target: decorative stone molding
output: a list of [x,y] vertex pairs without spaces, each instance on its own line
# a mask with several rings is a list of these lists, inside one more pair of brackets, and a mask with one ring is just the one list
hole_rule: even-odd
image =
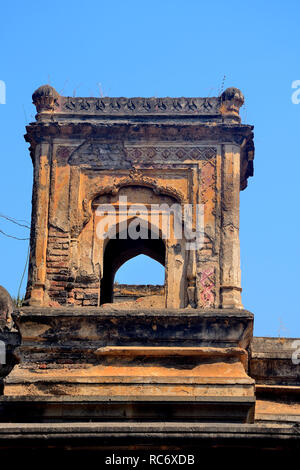
[[185,196],[178,190],[166,185],[159,185],[155,179],[145,176],[142,170],[134,169],[129,172],[129,175],[119,179],[115,178],[113,184],[104,187],[100,189],[97,185],[91,189],[83,201],[82,205],[84,214],[84,225],[90,220],[92,213],[92,209],[91,207],[94,199],[99,196],[106,194],[116,195],[122,187],[131,186],[144,186],[152,189],[157,194],[167,195],[172,197],[181,204],[187,203]]
[[142,97],[126,98],[123,97],[117,98],[104,97],[100,98],[87,98],[63,97],[61,103],[60,112],[65,114],[84,113],[107,115],[166,115],[170,114],[185,115],[191,115],[195,114],[206,115],[215,115],[220,114],[219,106],[221,102],[219,97],[205,98],[172,98],[168,97],[162,98],[140,98]]
[[174,145],[170,144],[166,145],[134,145],[118,143],[112,143],[95,140],[88,140],[75,148],[70,146],[58,146],[56,154],[62,161],[72,165],[90,168],[125,169],[131,169],[138,165],[147,163],[164,165],[170,163],[179,163],[189,161],[193,162],[206,161],[211,161],[216,157],[217,149],[215,146],[190,145],[185,143]]
[[150,161],[154,163],[159,162],[166,163],[171,162],[175,162],[209,160],[213,159],[216,155],[216,147],[210,146],[191,145],[186,143],[179,145],[162,145],[148,146],[144,145],[134,146],[126,145],[125,148],[129,160],[134,163],[139,163],[147,161]]

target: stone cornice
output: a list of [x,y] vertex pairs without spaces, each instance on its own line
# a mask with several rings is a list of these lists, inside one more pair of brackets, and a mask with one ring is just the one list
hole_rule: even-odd
[[248,176],[252,176],[254,151],[252,126],[241,124],[239,110],[244,102],[244,96],[238,88],[228,88],[218,97],[142,98],[144,97],[126,98],[122,97],[118,98],[103,97],[99,98],[83,97],[68,97],[60,96],[53,87],[44,84],[33,93],[33,102],[37,109],[37,121],[28,125],[25,140],[30,143],[30,148],[32,159],[37,144],[44,142],[52,143],[54,138],[63,141],[93,139],[109,141],[168,141],[203,141],[204,146],[210,141],[215,144],[231,143],[241,146],[242,153],[241,166],[241,189],[246,188]]
[[253,175],[253,161],[254,155],[253,132],[253,126],[238,124],[207,124],[191,122],[172,123],[168,122],[160,123],[155,123],[147,121],[138,124],[130,122],[124,123],[105,124],[91,121],[81,122],[63,121],[59,122],[47,121],[41,121],[29,124],[26,128],[27,132],[25,136],[25,140],[30,143],[30,150],[33,163],[36,144],[44,142],[50,143],[55,139],[65,140],[69,142],[73,140],[84,139],[92,139],[102,140],[106,142],[127,141],[146,141],[148,142],[162,140],[170,142],[195,141],[202,141],[205,146],[209,140],[215,145],[219,144],[230,143],[241,146],[242,153],[241,166],[241,189],[245,189],[247,185],[247,178]]
[[133,119],[137,120],[150,118],[155,119],[167,118],[172,119],[187,119],[194,118],[202,120],[223,120],[235,122],[240,122],[239,111],[244,102],[244,98],[240,90],[236,88],[229,88],[223,92],[221,96],[217,97],[161,97],[163,98],[151,97],[147,98],[141,97],[134,97],[130,98],[122,97],[101,97],[97,98],[89,97],[68,97],[60,96],[56,90],[49,85],[43,85],[35,91],[32,97],[38,113],[37,120],[47,120],[52,119],[56,120],[107,119]]
[[151,140],[163,136],[163,140],[172,141],[184,140],[188,139],[193,140],[210,140],[221,143],[228,142],[236,143],[241,145],[245,139],[253,139],[253,126],[237,124],[216,124],[189,122],[173,123],[169,122],[159,123],[155,123],[147,121],[143,123],[121,122],[106,124],[90,121],[81,122],[59,121],[40,121],[29,124],[26,128],[27,132],[25,136],[25,140],[31,143],[45,141],[49,141],[49,138],[88,138],[90,137],[119,140],[136,140],[145,138]]

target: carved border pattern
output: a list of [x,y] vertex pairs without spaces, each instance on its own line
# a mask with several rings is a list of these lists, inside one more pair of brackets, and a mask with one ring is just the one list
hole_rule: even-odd
[[[116,149],[112,149],[112,152],[116,150],[120,152],[120,160],[123,164],[125,161],[134,166],[143,163],[159,163],[164,164],[191,161],[212,161],[216,158],[217,150],[215,146],[177,145],[171,145],[165,146],[161,145],[149,146],[144,145],[132,146],[125,144],[125,147],[120,146]],[[104,142],[98,142],[93,140],[84,142],[84,144],[80,144],[77,148],[65,146],[59,146],[57,149],[57,156],[61,158],[71,165],[70,158],[78,153],[88,145],[92,156],[98,157],[100,167],[102,162],[100,149],[101,145],[105,146],[109,145]],[[79,160],[75,165],[85,165],[89,163],[82,155],[82,161]],[[105,148],[105,158],[109,160],[109,151]],[[97,158],[93,160],[93,167],[97,166]],[[117,160],[111,159],[115,167],[116,161]],[[125,155],[121,152],[125,150]],[[83,155],[87,154],[86,150]]]
[[210,160],[216,157],[217,151],[215,147],[189,145],[167,146],[128,146],[126,144],[125,149],[129,159],[134,163],[139,163],[151,160],[166,163],[170,163],[174,161],[183,161],[190,160],[194,161],[201,160]]
[[220,114],[219,108],[221,103],[220,98],[215,97],[209,98],[126,98],[122,97],[118,98],[110,98],[106,97],[98,98],[90,98],[62,97],[60,105],[60,111],[66,113],[87,113],[112,115],[114,114],[139,115],[164,114],[187,115],[193,114],[208,115],[213,115]]
[[[217,168],[217,162],[215,157],[214,159],[207,161],[203,161],[201,165],[200,182],[200,198],[201,204],[204,204],[204,219],[209,219],[211,215],[214,216],[214,222],[216,215],[216,203],[217,205],[216,194]],[[201,271],[198,271],[198,307],[203,309],[215,307],[216,297],[216,273],[214,267],[207,266],[204,268],[202,259],[201,261],[201,250],[199,254],[198,265]],[[206,236],[211,239],[212,243],[215,243],[215,235],[211,238],[208,233],[211,233],[209,225],[206,224],[204,228]],[[215,221],[214,223],[214,233],[215,231]],[[213,199],[210,198],[213,193]]]
[[199,290],[198,307],[203,308],[207,308],[214,307],[215,299],[215,272],[214,268],[205,268],[198,274],[199,278]]
[[[205,205],[208,201],[208,192],[212,189],[216,190],[215,189],[216,183],[216,161],[215,159],[208,162],[203,162],[201,166],[200,185],[201,203]],[[216,202],[214,198],[214,200],[214,210],[215,208],[215,204]]]

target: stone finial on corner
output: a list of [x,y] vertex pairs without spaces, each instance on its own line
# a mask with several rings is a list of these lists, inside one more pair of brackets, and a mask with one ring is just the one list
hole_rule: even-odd
[[33,103],[36,107],[38,113],[43,112],[51,112],[55,111],[56,107],[58,107],[58,102],[59,94],[52,86],[48,85],[43,85],[34,92],[32,96]]
[[242,93],[238,88],[230,87],[225,90],[221,95],[221,103],[220,110],[222,114],[226,115],[230,115],[239,116],[239,111],[240,107],[244,104],[244,97]]

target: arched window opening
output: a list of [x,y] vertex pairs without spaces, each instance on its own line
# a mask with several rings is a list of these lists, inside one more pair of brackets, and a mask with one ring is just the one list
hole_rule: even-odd
[[[101,283],[101,304],[124,301],[120,298],[123,296],[125,301],[136,301],[143,297],[155,295],[160,295],[161,298],[158,306],[163,306],[165,297],[164,278],[165,256],[165,246],[164,242],[161,238],[155,239],[151,239],[149,232],[149,238],[133,240],[129,238],[125,239],[116,238],[108,241],[104,252],[103,275]],[[118,289],[115,283],[115,276],[120,267],[124,267],[119,274],[123,275],[122,279],[126,279],[126,268],[124,265],[129,261],[139,267],[141,275],[141,280],[137,285],[142,286],[142,279],[147,279],[143,276],[146,272],[151,273],[159,272],[157,286],[157,288],[147,287],[138,287],[135,289],[131,286],[130,291],[126,288]],[[161,265],[161,271],[154,270],[153,262],[155,261]],[[149,258],[151,258],[152,264],[152,271],[149,270]],[[152,276],[152,281],[148,281],[153,285],[154,281]],[[128,281],[121,284],[129,285]],[[157,298],[152,300],[158,300]]]

